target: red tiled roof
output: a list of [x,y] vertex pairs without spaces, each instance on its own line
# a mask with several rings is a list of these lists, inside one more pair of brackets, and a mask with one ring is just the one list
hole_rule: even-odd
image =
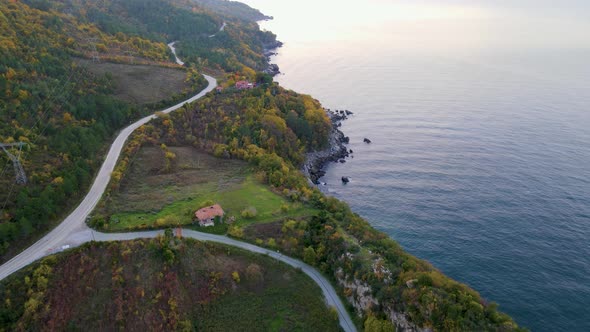
[[195,214],[196,217],[199,221],[211,219],[217,216],[223,217],[224,213],[224,212],[219,204],[215,204],[215,205],[207,207],[202,208],[196,211]]
[[239,81],[234,85],[239,89],[247,89],[253,87],[252,83],[251,83],[247,81]]

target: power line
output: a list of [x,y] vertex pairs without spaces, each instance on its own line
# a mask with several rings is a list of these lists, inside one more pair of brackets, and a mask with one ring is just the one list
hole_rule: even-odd
[[[50,93],[50,98],[44,99],[46,100],[42,103],[47,105],[51,100],[52,103],[58,99],[62,99],[67,94],[67,86],[71,81],[71,79],[74,75],[74,71],[70,68],[69,76],[66,82],[61,89],[61,95],[57,97],[55,93],[58,89],[57,85]],[[2,207],[2,211],[5,209],[13,193],[16,182],[13,182],[11,186],[5,201]],[[42,119],[44,119],[51,107],[47,107],[45,111],[38,117],[37,121],[33,124],[29,130],[30,133],[33,129],[33,128],[37,126]],[[37,141],[43,134],[49,125],[49,121],[45,121],[45,125],[42,131],[36,136],[31,145],[34,145]],[[26,155],[20,155],[22,160],[21,165],[26,159]],[[72,94],[69,92],[69,97],[66,103],[72,98]],[[75,79],[76,85],[79,81],[79,77]]]
[[100,62],[100,58],[96,45],[99,40],[97,37],[92,37],[90,38],[86,38],[86,42],[90,44],[92,49],[91,52],[91,58],[94,63]]

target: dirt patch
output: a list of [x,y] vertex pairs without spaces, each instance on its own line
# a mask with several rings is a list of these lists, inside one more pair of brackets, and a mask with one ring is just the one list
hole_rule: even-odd
[[114,196],[108,211],[114,212],[159,210],[164,206],[173,202],[189,199],[205,191],[229,190],[243,182],[249,165],[244,161],[220,159],[192,147],[168,147],[176,156],[171,172],[164,172],[165,164],[164,153],[160,147],[143,146],[134,158],[128,174],[122,182],[120,190]]
[[275,222],[263,224],[252,224],[245,228],[245,234],[247,238],[252,239],[280,238],[282,234],[282,230],[283,222],[279,221]]
[[182,92],[190,88],[190,84],[185,82],[187,75],[185,70],[146,65],[141,65],[121,64],[102,62],[96,63],[92,61],[84,59],[79,59],[75,61],[78,65],[86,67],[89,71],[98,76],[102,76],[107,75],[112,78],[115,88],[115,96],[125,101],[141,105],[154,103],[163,100],[167,99],[171,96]]

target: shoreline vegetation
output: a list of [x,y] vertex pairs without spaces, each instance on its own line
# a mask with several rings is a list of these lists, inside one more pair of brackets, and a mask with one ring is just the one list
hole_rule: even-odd
[[[331,282],[349,306],[358,328],[368,331],[522,331],[509,316],[498,311],[496,304],[487,302],[474,290],[449,278],[425,261],[408,254],[393,240],[351,210],[346,203],[325,195],[308,182],[317,183],[326,162],[344,159],[350,153],[346,148],[346,137],[338,128],[343,116],[324,109],[316,99],[280,87],[265,70],[269,68],[267,45],[279,45],[274,34],[261,31],[255,22],[222,15],[218,17],[198,8],[187,10],[183,0],[160,1],[170,10],[139,0],[112,0],[97,7],[88,2],[94,11],[80,13],[82,19],[106,30],[105,37],[126,29],[145,37],[156,58],[171,57],[162,40],[179,40],[180,55],[190,67],[201,72],[213,68],[223,73],[222,92],[213,93],[170,114],[160,114],[154,120],[138,129],[127,141],[100,205],[107,204],[125,183],[126,175],[138,151],[145,146],[161,147],[170,169],[180,166],[174,164],[175,155],[163,147],[193,147],[221,159],[237,159],[247,161],[252,168],[257,182],[294,203],[312,207],[316,213],[311,216],[229,225],[227,232],[229,236],[269,248],[299,259],[321,271]],[[56,174],[50,173],[45,180],[51,190],[41,196],[56,210],[60,205],[52,201],[52,195],[66,196],[63,178],[55,180]],[[58,2],[29,0],[41,12],[56,13],[55,8],[63,9]],[[93,215],[89,225],[103,229],[116,222],[107,215]],[[257,87],[245,90],[234,88],[235,83],[244,80],[255,82]],[[136,25],[115,17],[122,7]],[[15,242],[19,227],[3,239],[3,245]],[[64,118],[64,126],[83,125],[60,113]],[[226,20],[228,26],[214,38],[209,38]],[[22,219],[9,214],[10,222],[17,228]],[[18,213],[30,212],[15,204],[12,208]],[[74,120],[82,116],[78,111],[70,115]],[[22,4],[11,4],[6,7],[13,10]],[[76,190],[86,189],[84,180]],[[63,20],[70,16],[52,14]],[[87,175],[96,169],[88,166]],[[40,204],[38,198],[30,203]]]
[[[247,161],[252,167],[256,179],[296,204],[304,204],[318,211],[312,217],[266,220],[262,223],[237,221],[227,227],[227,234],[231,237],[275,250],[303,261],[319,269],[336,287],[349,306],[358,327],[370,330],[372,326],[408,331],[474,330],[489,331],[521,331],[510,317],[498,311],[496,304],[486,302],[474,290],[445,276],[428,263],[407,253],[393,240],[383,233],[376,230],[365,220],[351,211],[347,204],[321,193],[300,170],[304,165],[308,150],[331,151],[328,138],[337,124],[332,123],[317,100],[282,88],[275,83],[246,90],[228,90],[210,95],[187,108],[158,118],[131,139],[129,144],[136,147],[121,158],[128,161],[144,146],[189,146],[226,160],[238,159]],[[134,187],[123,178],[111,183],[102,203],[108,206],[119,190],[128,191]],[[114,221],[108,215],[95,215],[90,225],[107,230]],[[306,129],[316,119],[317,130]],[[304,114],[306,118],[297,118],[297,108]],[[295,132],[308,141],[298,140]]]

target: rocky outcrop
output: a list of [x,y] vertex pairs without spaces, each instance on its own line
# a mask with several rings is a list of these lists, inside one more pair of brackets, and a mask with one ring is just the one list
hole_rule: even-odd
[[274,77],[275,76],[279,74],[280,72],[279,66],[276,64],[271,64],[270,61],[270,57],[277,54],[275,51],[279,48],[282,47],[283,43],[277,40],[273,41],[275,42],[268,43],[263,45],[264,51],[263,50],[263,55],[267,58],[267,62],[268,64],[267,68],[263,70],[263,72],[270,75]]
[[[373,294],[373,291],[370,285],[364,281],[354,278],[344,272],[340,267],[335,274],[337,283],[342,287],[345,296],[347,300],[355,309],[356,314],[361,317],[380,305],[386,316],[392,323],[396,327],[396,331],[411,332],[432,332],[431,328],[422,328],[417,326],[409,320],[407,314],[396,310],[393,304],[387,303],[380,303]],[[384,266],[384,260],[380,257],[373,260],[372,269],[375,276],[384,283],[388,284],[394,282],[393,275],[390,270]],[[351,260],[356,256],[348,251],[340,258],[344,260]]]
[[413,323],[409,321],[407,316],[405,313],[401,313],[396,311],[392,308],[388,306],[384,306],[383,310],[389,319],[396,327],[396,331],[405,332],[432,332],[432,329],[428,328],[422,328],[418,327]]
[[279,74],[280,73],[280,69],[279,69],[278,65],[274,64],[269,64],[269,65],[263,72],[272,76],[275,76]]
[[361,280],[355,279],[348,281],[341,268],[336,273],[337,281],[341,287],[343,287],[345,295],[348,301],[355,309],[358,316],[361,317],[371,308],[378,306],[379,302],[372,296],[372,290],[370,286]]
[[350,154],[345,144],[349,142],[349,138],[344,135],[338,128],[338,124],[343,120],[347,118],[345,113],[341,114],[337,111],[333,113],[329,110],[326,111],[332,122],[332,129],[329,138],[329,147],[324,150],[311,152],[307,154],[307,157],[302,170],[311,182],[315,184],[319,184],[319,179],[326,174],[323,168],[328,162],[337,162],[349,156]]

